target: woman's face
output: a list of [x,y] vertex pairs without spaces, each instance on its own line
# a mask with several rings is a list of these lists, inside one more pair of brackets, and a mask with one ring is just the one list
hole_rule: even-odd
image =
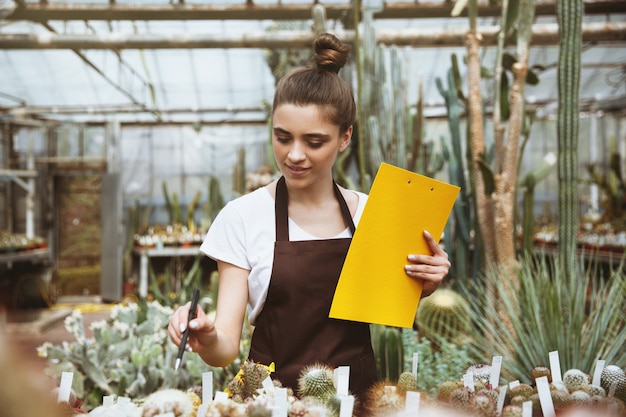
[[300,106],[292,104],[282,104],[275,109],[273,115],[273,133],[272,142],[276,161],[280,170],[290,185],[300,188],[305,188],[321,180],[325,180],[332,177],[332,168],[338,153],[342,151],[349,145],[352,132],[352,126],[344,134],[340,134],[338,125],[327,121],[317,105],[310,105]]

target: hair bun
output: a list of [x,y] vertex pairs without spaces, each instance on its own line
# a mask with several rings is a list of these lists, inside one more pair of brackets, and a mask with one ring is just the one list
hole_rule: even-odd
[[337,73],[346,63],[350,50],[350,46],[344,43],[335,36],[329,33],[322,33],[315,38],[314,45],[315,56],[312,58],[313,62],[318,70],[333,71],[331,72]]

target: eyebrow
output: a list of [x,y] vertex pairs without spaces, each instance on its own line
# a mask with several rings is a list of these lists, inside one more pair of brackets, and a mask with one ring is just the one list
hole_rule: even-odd
[[[331,137],[331,135],[322,133],[307,133],[303,136],[311,139],[327,139]],[[272,130],[276,133],[278,134],[293,135],[288,131],[279,127],[276,127]]]

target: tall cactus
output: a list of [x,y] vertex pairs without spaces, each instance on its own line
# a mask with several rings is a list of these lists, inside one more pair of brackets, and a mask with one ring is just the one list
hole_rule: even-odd
[[459,283],[476,275],[471,268],[478,268],[479,262],[471,260],[472,254],[471,249],[472,209],[472,191],[466,178],[464,164],[467,158],[463,155],[463,148],[460,119],[461,109],[461,99],[459,95],[461,79],[458,67],[457,55],[452,54],[451,59],[452,68],[448,71],[447,83],[448,87],[444,87],[442,80],[437,77],[436,85],[446,104],[450,134],[450,148],[442,137],[441,144],[444,159],[447,163],[450,181],[461,188],[452,212],[453,222],[446,223],[445,240],[446,248],[452,259],[452,269],[451,274]]
[[576,237],[578,229],[578,192],[577,188],[578,166],[579,106],[582,40],[582,20],[584,9],[583,0],[557,0],[557,19],[559,27],[559,32],[558,89],[558,114],[557,119],[558,153],[557,161],[559,184],[559,218],[558,225],[559,253],[566,276],[575,277],[577,273],[576,250]]

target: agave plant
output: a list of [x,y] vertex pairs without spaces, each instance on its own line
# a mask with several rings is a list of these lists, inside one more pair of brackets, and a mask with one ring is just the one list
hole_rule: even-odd
[[[502,276],[502,271],[491,270],[471,288],[465,288],[472,307],[475,324],[473,328],[476,333],[471,348],[474,355],[488,358],[497,355],[503,355],[503,376],[529,383],[531,369],[536,366],[549,364],[549,352],[558,351],[561,369],[578,368],[592,375],[597,360],[604,360],[608,364],[623,366],[626,362],[626,314],[623,308],[626,291],[626,275],[623,264],[612,268],[606,277],[600,273],[599,262],[592,261],[576,276],[568,275],[558,258],[523,258],[518,271],[520,287],[518,292],[507,291],[506,278]],[[493,287],[492,293],[486,290]]]

